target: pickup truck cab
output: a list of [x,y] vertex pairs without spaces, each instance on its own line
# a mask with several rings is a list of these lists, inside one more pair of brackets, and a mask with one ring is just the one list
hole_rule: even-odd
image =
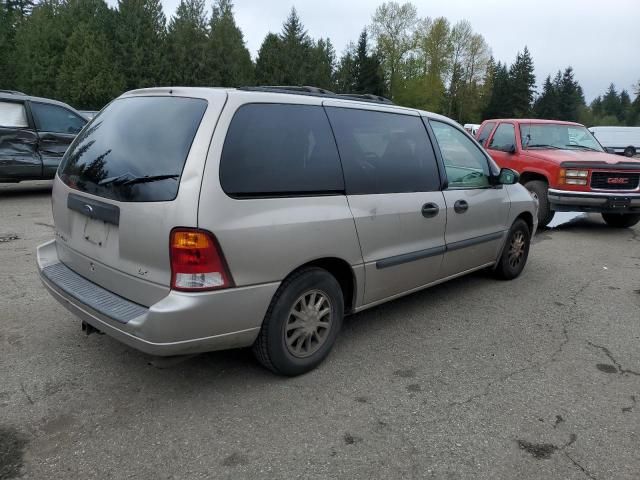
[[53,179],[59,164],[67,148],[87,122],[86,118],[67,104],[50,99],[34,97],[16,91],[0,91],[0,182],[19,182],[25,180],[42,180]]
[[500,167],[513,169],[520,174],[520,181],[539,202],[539,226],[546,226],[552,219],[556,211],[600,212],[605,222],[612,227],[630,227],[640,222],[640,160],[622,159],[618,156],[607,153],[591,133],[581,124],[569,122],[533,119],[497,119],[483,121],[476,138]]

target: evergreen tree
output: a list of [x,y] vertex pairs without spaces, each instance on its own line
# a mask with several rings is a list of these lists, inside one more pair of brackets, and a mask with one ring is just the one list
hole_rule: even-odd
[[335,75],[335,88],[338,93],[350,93],[355,92],[357,88],[356,83],[356,63],[355,59],[356,55],[356,48],[352,42],[351,42],[345,50],[339,62]]
[[312,69],[312,42],[302,24],[294,6],[283,26],[283,29],[280,35],[281,45],[281,49],[278,51],[281,57],[278,62],[282,71],[282,80],[285,85],[303,85],[309,83]]
[[209,45],[207,62],[211,69],[210,75],[211,85],[230,87],[253,84],[255,80],[254,66],[248,50],[245,45],[243,35],[241,31],[236,24],[233,14],[233,5],[231,0],[215,0],[210,24]]
[[207,24],[204,5],[204,0],[181,0],[175,14],[170,21],[167,35],[169,67],[169,75],[170,83],[174,85],[195,86],[203,86],[208,85],[207,48],[208,39]]
[[333,76],[335,68],[336,59],[335,50],[330,40],[321,38],[317,41],[312,50],[311,69],[308,79],[308,84],[329,90],[333,89]]
[[511,96],[511,108],[514,116],[521,118],[530,115],[535,91],[535,80],[533,60],[526,46],[525,47],[523,53],[518,53],[515,62],[509,70]]
[[167,70],[168,66],[164,60],[166,48],[166,18],[163,12],[161,0],[119,0],[115,31],[115,55],[118,71],[125,77],[125,90],[161,85],[169,81]]
[[485,119],[492,118],[508,118],[513,116],[513,108],[511,102],[511,79],[506,64],[498,63],[495,68],[495,72],[492,81],[493,86],[487,106],[482,114]]
[[15,71],[15,87],[20,90],[32,95],[55,98],[56,92],[56,80],[66,46],[67,40],[63,19],[60,12],[64,5],[55,0],[37,5],[27,19],[17,25],[15,36],[15,59],[20,59],[14,63]]
[[59,74],[57,78],[57,90],[58,96],[78,108],[98,110],[123,91],[124,79],[113,67],[111,44],[102,32],[92,29],[89,23],[83,22],[77,25],[69,40],[63,56]]
[[621,106],[620,99],[616,90],[615,86],[612,82],[602,99],[602,110],[603,115],[608,116],[612,116],[618,118],[621,113]]
[[598,95],[592,102],[590,106],[590,108],[594,116],[595,117],[599,117],[603,116],[603,110],[602,97]]
[[623,124],[628,124],[627,121],[631,114],[631,100],[628,92],[623,89],[620,93],[619,97],[620,101],[620,113],[617,118]]
[[256,81],[258,85],[284,85],[284,78],[282,60],[282,42],[277,34],[269,33],[265,38],[258,52],[256,63]]
[[577,81],[574,80],[574,75],[572,67],[568,66],[565,70],[560,81],[560,87],[558,91],[558,99],[559,119],[567,121],[578,121],[580,109],[585,106],[584,96],[581,88]]
[[377,53],[369,54],[368,34],[365,27],[360,35],[356,49],[353,68],[354,68],[354,93],[384,95],[385,88],[381,62]]
[[559,104],[559,91],[551,80],[550,74],[545,81],[541,95],[535,101],[533,110],[535,117],[543,119],[560,119]]
[[9,1],[3,0],[0,3],[0,88],[9,89],[14,88],[15,82],[15,70],[13,67],[14,59],[13,54],[15,47],[15,29],[18,16],[14,12]]

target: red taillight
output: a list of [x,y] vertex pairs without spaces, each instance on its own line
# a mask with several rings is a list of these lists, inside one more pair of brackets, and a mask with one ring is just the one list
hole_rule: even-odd
[[179,228],[171,231],[170,246],[170,255],[172,276],[171,281],[171,289],[185,291],[203,291],[227,288],[233,285],[227,266],[217,241],[211,233],[197,229]]

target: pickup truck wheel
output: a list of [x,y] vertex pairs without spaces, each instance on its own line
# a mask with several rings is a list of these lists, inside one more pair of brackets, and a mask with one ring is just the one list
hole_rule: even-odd
[[538,180],[533,180],[524,184],[525,188],[531,192],[532,196],[537,199],[539,204],[538,215],[538,223],[539,227],[544,227],[548,225],[554,217],[555,212],[551,210],[548,198],[548,185],[546,182]]
[[510,229],[501,255],[494,271],[497,278],[505,280],[510,280],[519,276],[523,270],[527,261],[530,245],[530,238],[531,234],[527,223],[521,219],[517,219]]
[[636,154],[636,149],[632,146],[628,146],[624,151],[624,155],[627,157],[634,157]]
[[288,376],[300,375],[313,369],[325,359],[335,342],[343,321],[344,304],[342,290],[337,280],[324,269],[312,267],[295,272],[283,282],[274,296],[265,317],[261,330],[253,347],[254,355],[261,364],[275,373]]
[[602,216],[604,220],[609,226],[617,228],[628,228],[633,226],[640,222],[640,214],[625,214],[607,213],[603,213]]

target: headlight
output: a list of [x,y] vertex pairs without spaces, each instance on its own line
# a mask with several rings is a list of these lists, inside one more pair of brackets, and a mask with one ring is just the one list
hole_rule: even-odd
[[586,185],[587,183],[586,179],[567,178],[565,181],[566,184],[571,185]]
[[565,176],[568,177],[573,177],[584,178],[588,177],[588,170],[566,170],[565,172]]
[[589,175],[589,170],[564,169],[561,169],[560,172],[559,184],[576,185],[587,185],[587,179]]

